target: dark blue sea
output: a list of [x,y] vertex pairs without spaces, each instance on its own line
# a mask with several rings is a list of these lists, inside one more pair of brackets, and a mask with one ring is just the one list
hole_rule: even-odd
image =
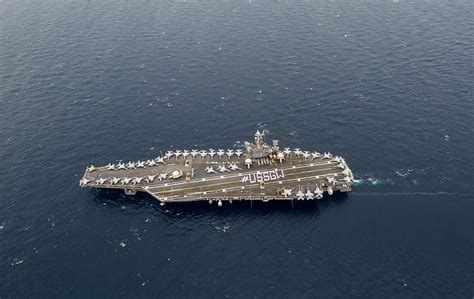
[[[386,297],[467,298],[474,297],[474,82],[474,3],[470,0],[426,0],[164,1],[0,0],[0,298],[119,298],[136,297],[179,298],[198,297],[239,298]],[[245,203],[224,204],[223,208],[205,203],[161,206],[146,193],[132,197],[120,193],[79,188],[78,184],[86,165],[153,158],[170,149],[240,148],[258,128],[279,141],[281,145],[335,153],[346,158],[357,179],[352,193],[315,202]]]

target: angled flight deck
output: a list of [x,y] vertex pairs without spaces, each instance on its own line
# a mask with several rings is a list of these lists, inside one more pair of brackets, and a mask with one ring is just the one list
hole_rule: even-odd
[[142,161],[111,164],[102,167],[88,166],[80,182],[80,186],[102,188],[123,189],[126,194],[133,195],[138,191],[147,192],[163,204],[170,202],[185,202],[206,200],[211,203],[215,201],[221,206],[223,201],[244,200],[311,200],[323,198],[324,193],[332,195],[334,191],[350,192],[353,181],[353,175],[345,160],[341,157],[326,153],[313,152],[287,148],[281,150],[278,141],[274,139],[271,147],[264,142],[264,134],[258,131],[255,135],[255,143],[245,143],[245,149],[213,150],[185,150],[169,151],[162,157]]

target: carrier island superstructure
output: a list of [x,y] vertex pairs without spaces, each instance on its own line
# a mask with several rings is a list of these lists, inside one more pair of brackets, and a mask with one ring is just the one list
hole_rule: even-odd
[[160,201],[161,205],[174,202],[209,201],[211,205],[215,201],[220,207],[225,202],[245,200],[259,200],[263,201],[280,200],[319,200],[326,194],[331,195],[335,192],[350,192],[354,180],[352,172],[344,159],[327,152],[307,151],[296,148],[280,148],[278,140],[273,140],[271,145],[266,143],[264,132],[256,131],[254,143],[245,142],[245,149],[191,150],[181,150],[169,151],[157,158],[140,161],[111,163],[103,167],[88,166],[80,182],[80,186],[100,188],[123,189],[127,195],[134,195],[138,192],[145,192]]

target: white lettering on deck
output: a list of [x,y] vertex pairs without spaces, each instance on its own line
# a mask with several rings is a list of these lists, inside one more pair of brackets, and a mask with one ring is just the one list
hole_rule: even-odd
[[277,180],[281,178],[284,178],[284,174],[283,170],[274,170],[270,171],[266,171],[262,172],[258,171],[255,173],[251,173],[246,175],[242,177],[241,182],[244,183],[257,183]]

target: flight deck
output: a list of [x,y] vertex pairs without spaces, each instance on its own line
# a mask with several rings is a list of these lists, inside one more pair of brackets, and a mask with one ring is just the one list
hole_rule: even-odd
[[83,187],[122,189],[129,195],[133,195],[137,192],[146,192],[164,204],[171,202],[209,201],[209,203],[217,202],[219,206],[224,202],[231,202],[235,200],[313,200],[322,198],[326,192],[330,196],[336,191],[350,192],[353,181],[352,172],[343,158],[329,153],[320,153],[316,151],[304,151],[298,148],[293,149],[287,148],[281,150],[276,139],[271,147],[264,143],[264,133],[255,133],[255,143],[245,143],[245,149],[193,150],[168,151],[165,155],[152,159],[125,163],[121,162],[100,167],[88,166],[79,184]]

